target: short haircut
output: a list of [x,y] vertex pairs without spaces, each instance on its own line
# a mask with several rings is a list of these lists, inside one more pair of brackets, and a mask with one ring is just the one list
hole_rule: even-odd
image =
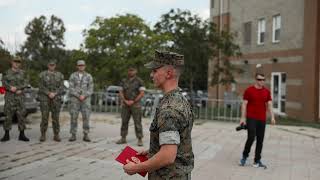
[[264,73],[257,73],[256,72],[255,77],[260,76],[265,77]]

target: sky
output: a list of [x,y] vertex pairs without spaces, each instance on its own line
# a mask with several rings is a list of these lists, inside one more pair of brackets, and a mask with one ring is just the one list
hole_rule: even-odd
[[160,19],[161,15],[167,13],[172,8],[179,8],[183,10],[190,10],[192,13],[197,14],[204,19],[209,18],[209,0],[0,0],[0,37],[4,42],[6,46],[11,52],[15,52],[21,44],[25,41],[26,37],[24,33],[24,28],[34,17],[38,17],[42,15],[49,17],[53,14],[63,20],[66,27],[65,38],[66,49],[78,49],[83,40],[82,31],[90,27],[90,24],[94,21],[95,17],[99,16],[107,18],[120,14],[130,13],[135,14],[144,19],[146,23],[152,26]]

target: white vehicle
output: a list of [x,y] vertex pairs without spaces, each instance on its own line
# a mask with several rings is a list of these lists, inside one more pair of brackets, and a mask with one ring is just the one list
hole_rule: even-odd
[[113,86],[108,86],[106,89],[105,96],[103,104],[112,105],[119,105],[120,103],[119,93],[121,88],[120,86],[115,86],[111,85]]

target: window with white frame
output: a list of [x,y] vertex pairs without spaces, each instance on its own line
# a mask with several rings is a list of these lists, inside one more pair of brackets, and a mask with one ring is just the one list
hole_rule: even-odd
[[214,5],[215,1],[216,0],[211,0],[211,8],[212,10],[215,6],[215,3]]
[[276,43],[279,42],[280,42],[280,37],[281,21],[281,16],[279,15],[277,15],[273,17],[273,22],[272,33],[273,31],[272,36],[272,42]]
[[273,109],[275,113],[280,114],[285,114],[286,96],[286,73],[280,72],[274,72],[270,74],[272,75],[271,79],[271,92],[273,104]]
[[250,45],[251,43],[251,28],[252,30],[251,26],[251,22],[246,22],[245,24],[244,22],[243,29],[243,41],[244,45]]
[[261,19],[259,19],[258,22],[258,37],[257,44],[259,45],[264,44],[265,40],[266,23],[266,22],[264,18]]

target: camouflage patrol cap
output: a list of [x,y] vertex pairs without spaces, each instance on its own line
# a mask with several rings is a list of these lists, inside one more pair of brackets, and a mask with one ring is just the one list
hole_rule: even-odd
[[132,70],[137,70],[137,68],[135,66],[131,65],[129,65],[128,68],[128,70],[134,71]]
[[16,62],[20,62],[21,63],[22,62],[22,58],[19,56],[15,56],[15,57],[11,59],[11,61]]
[[83,65],[85,65],[85,61],[83,60],[78,60],[77,63],[78,66]]
[[156,50],[155,53],[155,55],[152,61],[144,65],[146,68],[153,69],[160,68],[160,67],[165,65],[180,66],[184,66],[184,56],[180,54],[172,52],[166,51],[162,51]]
[[52,65],[57,63],[58,62],[54,59],[50,59],[52,60],[49,60],[48,64],[50,65],[51,64]]

